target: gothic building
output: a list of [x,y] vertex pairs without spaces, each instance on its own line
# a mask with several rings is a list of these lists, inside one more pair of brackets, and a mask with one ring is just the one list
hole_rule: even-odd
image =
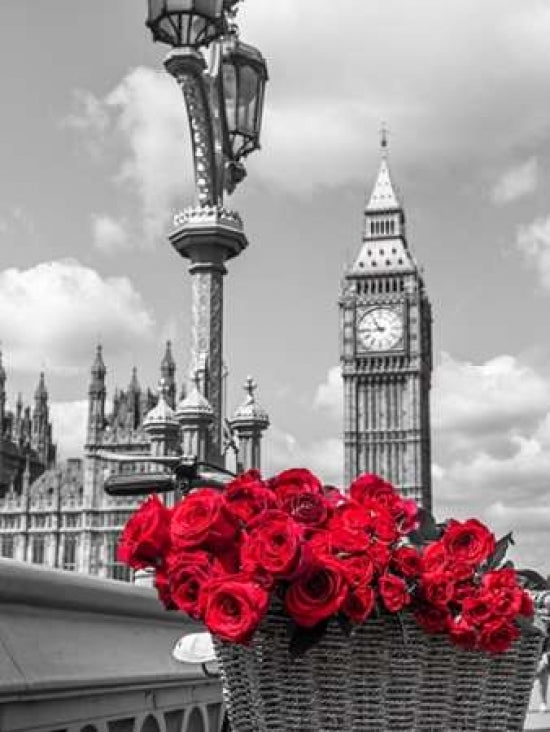
[[6,373],[2,361],[2,355],[0,351],[0,497],[12,490],[20,492],[27,472],[32,481],[55,463],[56,449],[52,439],[52,428],[49,416],[48,395],[43,372],[40,376],[38,385],[35,392],[34,407],[24,406],[21,394],[18,395],[14,412],[7,409]]
[[432,322],[431,309],[422,274],[408,243],[405,225],[405,211],[391,176],[387,153],[387,140],[382,140],[382,158],[375,184],[364,211],[363,241],[357,256],[343,278],[339,303],[341,316],[340,349],[344,394],[344,468],[346,485],[361,472],[373,472],[381,475],[399,487],[402,493],[419,501],[427,508],[431,507],[430,410],[429,399],[432,364]]
[[[108,496],[104,490],[104,479],[114,471],[136,473],[159,472],[158,464],[145,462],[118,464],[106,461],[97,454],[101,450],[118,453],[160,456],[186,454],[206,459],[210,433],[214,419],[213,409],[201,391],[199,375],[195,377],[188,395],[183,388],[177,401],[176,366],[169,342],[161,362],[158,396],[149,388],[142,388],[134,368],[128,388],[115,390],[109,410],[107,406],[106,371],[101,346],[97,350],[90,374],[84,459],[71,459],[61,465],[55,465],[55,449],[51,443],[51,428],[48,418],[48,398],[42,374],[36,394],[33,413],[18,406],[16,416],[5,412],[5,372],[0,368],[1,404],[5,438],[0,445],[2,492],[0,496],[0,556],[123,580],[131,579],[129,569],[116,561],[116,545],[121,530],[141,499]],[[239,448],[241,468],[260,467],[260,440],[270,421],[255,401],[253,381],[247,381],[247,398],[226,426],[231,437],[228,447]]]

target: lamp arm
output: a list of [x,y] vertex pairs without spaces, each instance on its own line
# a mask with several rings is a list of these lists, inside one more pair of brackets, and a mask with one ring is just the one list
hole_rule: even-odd
[[166,58],[164,64],[167,71],[175,78],[183,93],[189,120],[194,164],[196,194],[199,207],[212,207],[223,206],[224,166],[223,139],[220,134],[221,126],[220,119],[219,88],[216,77],[211,77],[204,58],[196,49],[186,48],[175,48]]

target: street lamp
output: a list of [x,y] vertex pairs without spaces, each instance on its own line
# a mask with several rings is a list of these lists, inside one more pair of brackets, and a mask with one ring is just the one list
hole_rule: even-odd
[[192,276],[191,371],[196,374],[200,390],[212,407],[214,417],[207,460],[223,466],[223,278],[228,260],[239,255],[248,244],[239,215],[224,208],[224,194],[231,194],[246,175],[243,159],[259,147],[265,92],[268,76],[266,63],[260,51],[240,40],[235,22],[240,0],[149,0],[147,25],[154,39],[172,47],[164,62],[166,70],[175,78],[183,93],[188,116],[194,164],[196,205],[174,216],[175,229],[169,235],[169,240],[179,254],[190,261],[189,270]]

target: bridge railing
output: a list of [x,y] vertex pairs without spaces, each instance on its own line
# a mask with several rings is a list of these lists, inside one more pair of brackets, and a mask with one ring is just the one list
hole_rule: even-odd
[[171,655],[178,638],[196,629],[179,614],[165,612],[158,603],[155,592],[148,588],[0,559],[0,731],[5,732],[218,732],[221,722],[221,694],[219,680],[205,677],[200,667],[178,663]]

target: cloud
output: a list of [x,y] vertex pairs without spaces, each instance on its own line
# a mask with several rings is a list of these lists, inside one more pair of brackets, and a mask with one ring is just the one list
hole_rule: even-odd
[[318,386],[314,398],[314,407],[323,410],[336,420],[342,420],[343,412],[343,385],[340,366],[332,367],[328,372],[326,381]]
[[497,205],[503,205],[511,202],[528,195],[536,190],[538,185],[538,163],[536,158],[534,156],[525,162],[506,171],[495,184],[492,190],[491,195],[492,201]]
[[471,165],[472,160],[491,164],[548,134],[548,111],[546,105],[550,84],[546,71],[550,63],[550,48],[545,40],[550,32],[550,10],[542,0],[487,0],[481,4],[475,0],[423,0],[413,3],[382,0],[341,0],[337,8],[327,0],[280,0],[275,4],[266,0],[255,0],[242,14],[242,38],[262,49],[271,65],[262,151],[251,164],[258,173],[285,189],[308,191],[319,185],[331,186],[364,179],[370,151],[374,149],[381,120],[388,120],[399,159],[406,163],[430,165],[434,155],[444,164]]
[[119,252],[128,250],[131,246],[128,232],[124,223],[113,218],[107,215],[92,215],[92,222],[93,242],[96,249],[106,254],[114,254]]
[[123,190],[128,191],[136,197],[146,243],[150,244],[161,234],[174,211],[176,205],[192,201],[193,189],[191,151],[186,113],[182,94],[173,78],[164,72],[138,67],[129,72],[109,94],[100,100],[89,92],[79,92],[77,108],[68,119],[68,124],[79,131],[85,140],[91,140],[105,149],[118,142],[112,157],[116,161],[113,178]]
[[343,447],[342,440],[336,437],[330,437],[312,441],[301,445],[294,436],[273,424],[266,434],[263,451],[264,459],[264,475],[272,475],[283,470],[293,467],[306,467],[321,478],[326,484],[342,485],[343,462]]
[[432,473],[434,480],[434,496],[437,516],[480,516],[499,534],[513,529],[517,541],[514,557],[520,562],[547,572],[550,528],[550,379],[516,357],[501,355],[481,364],[457,361],[446,354],[435,369],[432,406],[434,467]]
[[88,404],[86,400],[78,401],[52,402],[50,406],[50,413],[53,429],[53,436],[58,448],[58,459],[66,459],[72,457],[82,457],[86,434],[86,427]]
[[154,319],[127,277],[102,278],[95,270],[86,267],[74,260],[60,260],[41,264],[26,270],[12,268],[0,272],[0,330],[5,351],[9,353],[11,366],[22,371],[35,371],[37,363],[43,363],[48,370],[63,373],[71,373],[88,364],[90,357],[90,343],[99,340],[114,354],[124,353],[125,349],[134,347],[136,341],[146,341],[153,336]]
[[535,270],[544,289],[550,290],[550,216],[543,218],[539,218],[535,220],[530,224],[519,227],[516,239],[516,244],[517,248],[523,256],[526,266]]

